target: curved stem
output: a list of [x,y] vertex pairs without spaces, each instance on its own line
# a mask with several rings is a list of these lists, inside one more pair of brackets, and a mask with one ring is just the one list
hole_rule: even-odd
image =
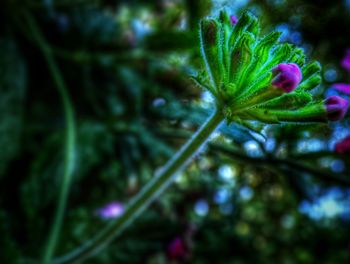
[[165,166],[158,171],[155,176],[140,192],[130,203],[122,215],[107,226],[98,234],[84,245],[71,253],[58,259],[55,263],[75,263],[80,262],[98,253],[109,243],[115,238],[140,214],[169,186],[177,172],[185,166],[197,152],[206,141],[212,133],[219,125],[223,121],[224,117],[220,111],[216,111],[207,121],[177,153],[174,157],[167,162]]
[[43,263],[50,263],[54,253],[62,226],[63,219],[66,206],[73,173],[75,148],[75,126],[73,106],[65,84],[59,69],[52,54],[52,51],[46,42],[37,24],[34,19],[30,14],[26,13],[25,17],[32,34],[33,34],[34,38],[42,52],[48,65],[50,71],[59,93],[63,104],[66,125],[64,149],[64,168],[62,181],[59,194],[57,207],[49,236],[43,257]]

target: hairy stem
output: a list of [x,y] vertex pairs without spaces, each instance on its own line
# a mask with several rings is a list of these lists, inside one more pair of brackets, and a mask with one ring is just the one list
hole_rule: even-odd
[[25,16],[27,22],[35,41],[41,50],[45,58],[59,94],[61,98],[63,105],[66,127],[65,133],[63,175],[61,183],[56,211],[43,256],[42,262],[46,264],[51,262],[59,237],[62,226],[63,219],[66,206],[73,173],[75,146],[75,128],[74,113],[72,103],[62,76],[53,56],[51,49],[45,40],[35,20],[30,14],[26,13]]
[[220,124],[224,118],[223,114],[219,111],[216,111],[207,121],[177,153],[174,157],[167,162],[165,166],[158,171],[155,176],[139,193],[130,203],[123,214],[118,218],[105,227],[102,231],[84,245],[71,253],[58,259],[55,263],[75,263],[80,262],[98,253],[115,238],[139,215],[169,186],[177,172],[184,167],[204,144],[212,133]]

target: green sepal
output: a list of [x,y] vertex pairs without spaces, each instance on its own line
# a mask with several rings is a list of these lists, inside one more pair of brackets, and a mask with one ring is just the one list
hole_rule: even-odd
[[281,37],[281,32],[272,32],[265,36],[259,41],[254,50],[255,55],[259,58],[259,63],[260,65],[266,63],[269,58],[271,48],[278,42],[280,35]]
[[225,88],[224,88],[226,92],[225,95],[226,93],[225,101],[227,101],[231,98],[232,98],[236,91],[236,85],[233,83],[228,83]]
[[[252,85],[239,93],[233,97],[231,103],[236,110],[240,112],[240,109],[250,107],[257,104],[265,101],[263,100],[271,99],[271,97],[278,96],[282,93],[275,89],[276,93],[270,91],[273,87],[271,86],[272,72],[267,72],[254,81]],[[252,100],[252,102],[248,101]]]
[[298,88],[298,90],[310,91],[311,90],[318,86],[321,82],[322,78],[321,77],[321,66],[318,61],[314,61],[310,63],[301,68],[302,72],[303,79],[301,83]]
[[300,85],[299,84],[298,90],[309,91],[315,88],[320,84],[322,79],[320,73],[315,73],[315,74],[305,80],[304,79]]
[[269,85],[257,90],[258,91],[247,94],[247,97],[239,99],[240,104],[240,108],[237,110],[238,112],[244,110],[244,109],[257,106],[261,104],[261,102],[265,102],[277,97],[281,96],[283,92],[281,89],[276,89],[276,88]]
[[225,74],[223,62],[223,56],[221,34],[220,26],[219,22],[213,19],[203,19],[200,24],[200,33],[201,49],[202,55],[204,59],[207,70],[210,76],[211,81],[212,81],[217,90],[220,86],[222,79],[224,79]]
[[262,67],[268,60],[270,56],[270,51],[273,46],[277,43],[279,38],[281,34],[280,32],[271,32],[271,33],[262,38],[257,44],[254,49],[254,54],[252,62],[250,64],[242,74],[242,76],[241,80],[244,80],[244,82],[238,84],[238,86],[243,85],[244,85],[251,82],[255,75]]
[[323,101],[318,102],[307,105],[304,107],[293,110],[269,109],[263,109],[257,108],[247,111],[247,115],[251,115],[261,121],[268,123],[295,122],[325,122],[327,119],[326,109]]
[[271,55],[271,59],[270,61],[274,63],[279,62],[285,61],[287,57],[288,58],[291,57],[293,50],[292,44],[284,43],[279,45],[273,49]]
[[246,27],[246,30],[251,33],[256,37],[259,35],[260,31],[259,23],[258,19],[254,16],[251,16],[250,20],[250,24]]
[[268,71],[263,74],[255,79],[255,80],[251,82],[250,86],[247,85],[247,87],[240,97],[241,98],[247,97],[249,93],[250,94],[255,94],[259,89],[263,89],[271,86],[272,77],[273,75],[271,71]]
[[279,45],[272,50],[269,60],[263,65],[260,71],[261,72],[269,71],[270,70],[274,67],[278,65],[278,64],[287,60],[287,58],[291,57],[293,50],[293,48],[291,44],[285,43]]
[[294,48],[292,54],[288,61],[292,63],[295,63],[301,66],[305,64],[305,55],[303,49],[295,47]]
[[222,48],[223,56],[224,68],[227,69],[229,68],[230,58],[229,59],[230,55],[229,40],[232,30],[232,26],[231,24],[229,15],[225,11],[221,11],[219,17],[220,22],[222,26],[221,27]]
[[321,71],[321,66],[319,62],[318,61],[314,61],[310,63],[309,63],[301,68],[303,79],[308,79],[308,78],[316,73],[320,73]]
[[190,76],[190,78],[194,83],[195,85],[204,90],[207,90],[211,92],[214,97],[217,97],[217,94],[215,90],[210,84],[210,82],[207,82],[203,80],[204,79],[199,76]]
[[[233,27],[231,25],[230,18],[227,12],[223,10],[221,12],[220,10],[219,18],[220,22],[224,25],[229,27]],[[230,32],[232,31],[231,29]]]
[[299,92],[295,91],[295,92],[284,94],[278,97],[268,101],[258,106],[258,107],[266,109],[285,109],[292,110],[297,109],[304,106],[308,104],[312,101],[312,95],[308,93],[303,91]]
[[265,126],[263,123],[255,121],[250,121],[244,120],[237,118],[239,119],[232,120],[235,121],[237,123],[258,134],[263,138],[266,140],[266,134],[265,136],[262,132]]
[[260,111],[262,110],[257,110],[253,109],[255,110],[245,111],[241,113],[240,114],[240,118],[245,120],[252,121],[257,120],[264,123],[271,124],[278,124],[279,122],[278,118],[274,115],[269,115],[267,111],[268,110]]
[[249,32],[244,32],[241,37],[237,43],[235,48],[232,52],[231,57],[231,63],[229,75],[230,77],[229,81],[235,83],[238,87],[239,80],[242,76],[242,72],[243,72],[247,64],[251,61],[252,55],[252,45],[255,41],[255,39],[254,35]]
[[247,28],[254,20],[254,16],[252,16],[249,12],[245,12],[239,19],[237,23],[234,27],[229,40],[229,47],[234,47],[240,37]]

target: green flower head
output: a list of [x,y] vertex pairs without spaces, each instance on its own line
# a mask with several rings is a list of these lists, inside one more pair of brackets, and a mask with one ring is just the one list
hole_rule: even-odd
[[200,23],[200,37],[201,51],[205,64],[205,70],[194,78],[198,85],[210,91],[215,98],[218,109],[222,110],[228,122],[243,120],[253,121],[254,120],[266,123],[297,122],[318,122],[327,120],[327,114],[324,100],[315,101],[310,91],[321,83],[320,71],[321,67],[317,61],[307,63],[303,50],[291,44],[279,42],[280,32],[272,32],[264,36],[260,36],[260,29],[258,19],[247,11],[238,20],[237,24],[233,25],[227,13],[221,12],[219,18],[205,18]]

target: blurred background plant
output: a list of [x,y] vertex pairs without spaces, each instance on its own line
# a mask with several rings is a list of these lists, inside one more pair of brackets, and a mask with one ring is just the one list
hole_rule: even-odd
[[[222,1],[192,0],[126,1],[80,0],[75,1],[29,0],[24,1],[4,0],[0,12],[0,116],[0,263],[35,263],[44,255],[56,212],[57,201],[62,195],[62,182],[70,191],[62,225],[53,255],[60,256],[71,251],[98,232],[110,219],[123,213],[124,204],[152,177],[154,172],[185,142],[213,110],[213,100],[208,93],[198,89],[188,76],[195,73],[202,66],[198,44],[198,22],[201,17],[218,13],[222,7],[235,16],[248,9],[259,17],[267,30],[276,29],[283,32],[282,39],[302,46],[309,57],[319,60],[323,65],[324,84],[316,90],[319,97],[341,93],[331,88],[333,83],[349,83],[349,72],[340,64],[350,43],[350,1],[256,1],[252,0]],[[268,126],[250,131],[238,125],[222,126],[206,149],[176,181],[163,196],[116,241],[104,251],[85,263],[348,263],[350,259],[350,151],[335,151],[335,146],[350,134],[349,114],[342,122],[323,124]],[[342,149],[350,146],[345,142]]]

